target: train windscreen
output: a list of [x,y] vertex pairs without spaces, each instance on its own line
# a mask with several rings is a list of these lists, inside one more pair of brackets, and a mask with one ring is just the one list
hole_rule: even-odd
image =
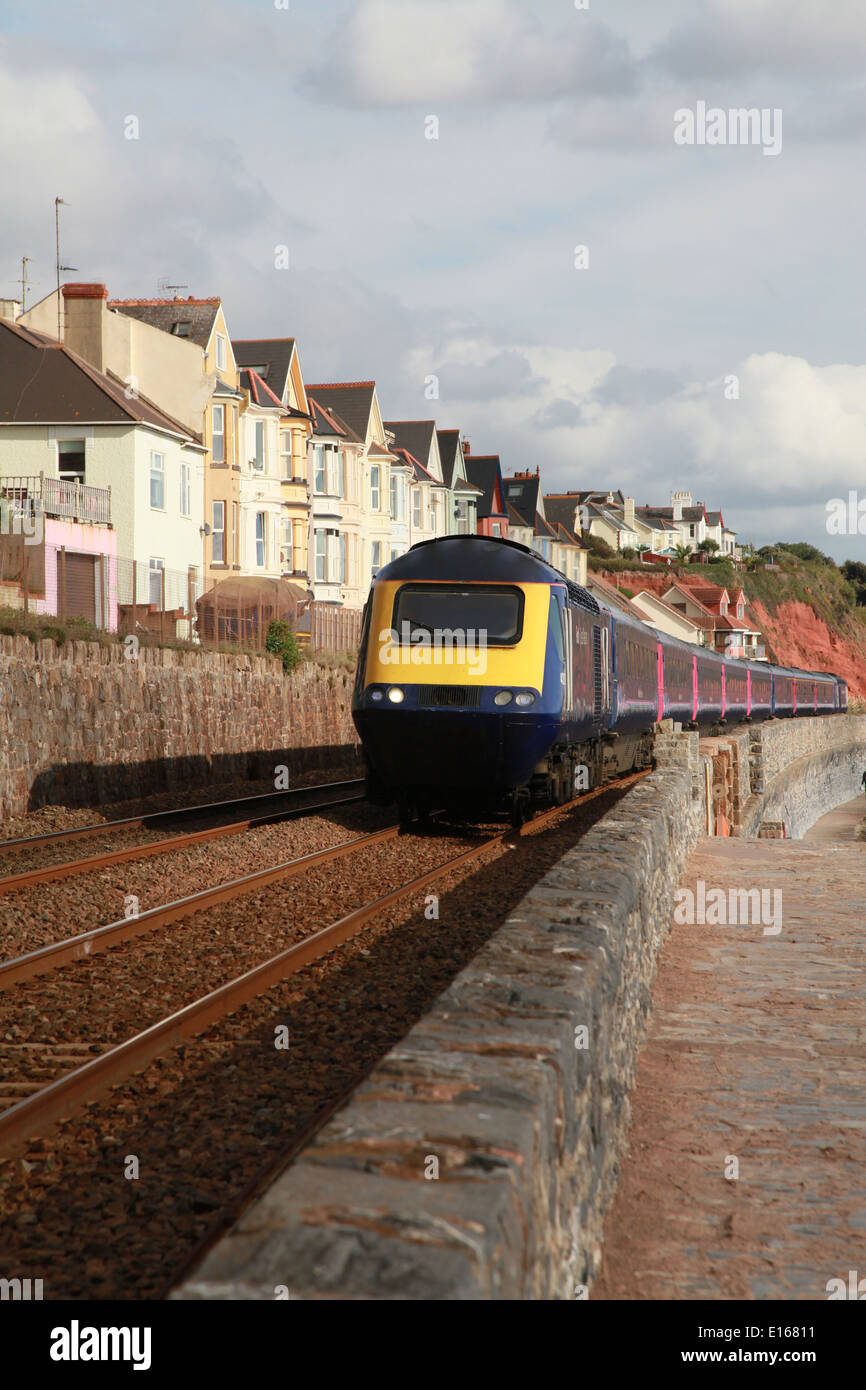
[[396,593],[392,625],[402,643],[404,631],[409,633],[408,640],[413,641],[411,634],[420,630],[424,635],[459,630],[484,635],[487,646],[510,646],[516,644],[522,635],[524,598],[522,590],[511,586],[435,584],[414,584],[404,586]]

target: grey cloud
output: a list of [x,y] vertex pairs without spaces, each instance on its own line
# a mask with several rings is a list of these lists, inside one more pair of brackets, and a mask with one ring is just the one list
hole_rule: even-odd
[[496,354],[480,365],[445,363],[434,369],[439,381],[441,399],[446,400],[486,400],[535,391],[542,383],[542,379],[533,376],[531,367],[525,356],[515,349],[508,349]]
[[579,404],[562,398],[558,398],[539,410],[532,418],[532,422],[539,430],[548,430],[564,428],[576,428],[584,424],[584,412]]
[[644,368],[634,368],[624,364],[615,364],[594,392],[594,400],[606,405],[610,404],[631,407],[655,404],[677,393],[684,382],[675,372],[665,369],[652,367]]

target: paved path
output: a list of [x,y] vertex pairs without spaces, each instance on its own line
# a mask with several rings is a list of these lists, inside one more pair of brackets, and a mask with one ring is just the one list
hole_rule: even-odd
[[[605,1229],[603,1269],[590,1295],[595,1299],[826,1299],[828,1279],[848,1279],[852,1269],[866,1282],[866,843],[855,835],[866,814],[866,796],[823,816],[802,841],[703,840],[690,859],[682,887],[692,889],[699,907],[698,879],[710,888],[764,889],[764,925],[674,925],[661,956],[648,1041],[639,1063],[629,1155]],[[781,931],[774,932],[773,911],[775,889],[781,890]]]

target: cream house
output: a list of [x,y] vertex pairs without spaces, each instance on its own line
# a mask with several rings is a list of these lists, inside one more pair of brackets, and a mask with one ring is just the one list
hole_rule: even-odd
[[57,495],[52,514],[82,523],[112,526],[112,554],[117,556],[111,574],[115,602],[122,607],[134,602],[189,614],[189,599],[200,590],[201,573],[195,559],[200,556],[204,517],[203,444],[200,438],[139,394],[130,399],[120,381],[94,368],[56,340],[0,319],[0,474],[18,498]]
[[382,418],[375,381],[307,384],[307,393],[323,411],[337,415],[353,432],[361,446],[358,458],[358,569],[359,587],[365,601],[372,577],[390,560],[392,527],[390,509],[391,493],[390,479],[392,465],[400,466],[399,457],[392,452]]

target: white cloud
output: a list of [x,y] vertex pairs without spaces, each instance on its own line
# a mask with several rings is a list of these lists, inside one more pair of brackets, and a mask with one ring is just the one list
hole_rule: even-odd
[[328,67],[315,76],[315,89],[329,100],[347,99],[370,105],[393,106],[423,102],[548,101],[564,93],[629,90],[633,83],[633,69],[627,44],[599,22],[573,9],[563,11],[564,22],[556,35],[546,31],[534,13],[509,0],[377,0],[359,0],[350,18],[339,30],[329,48]]

